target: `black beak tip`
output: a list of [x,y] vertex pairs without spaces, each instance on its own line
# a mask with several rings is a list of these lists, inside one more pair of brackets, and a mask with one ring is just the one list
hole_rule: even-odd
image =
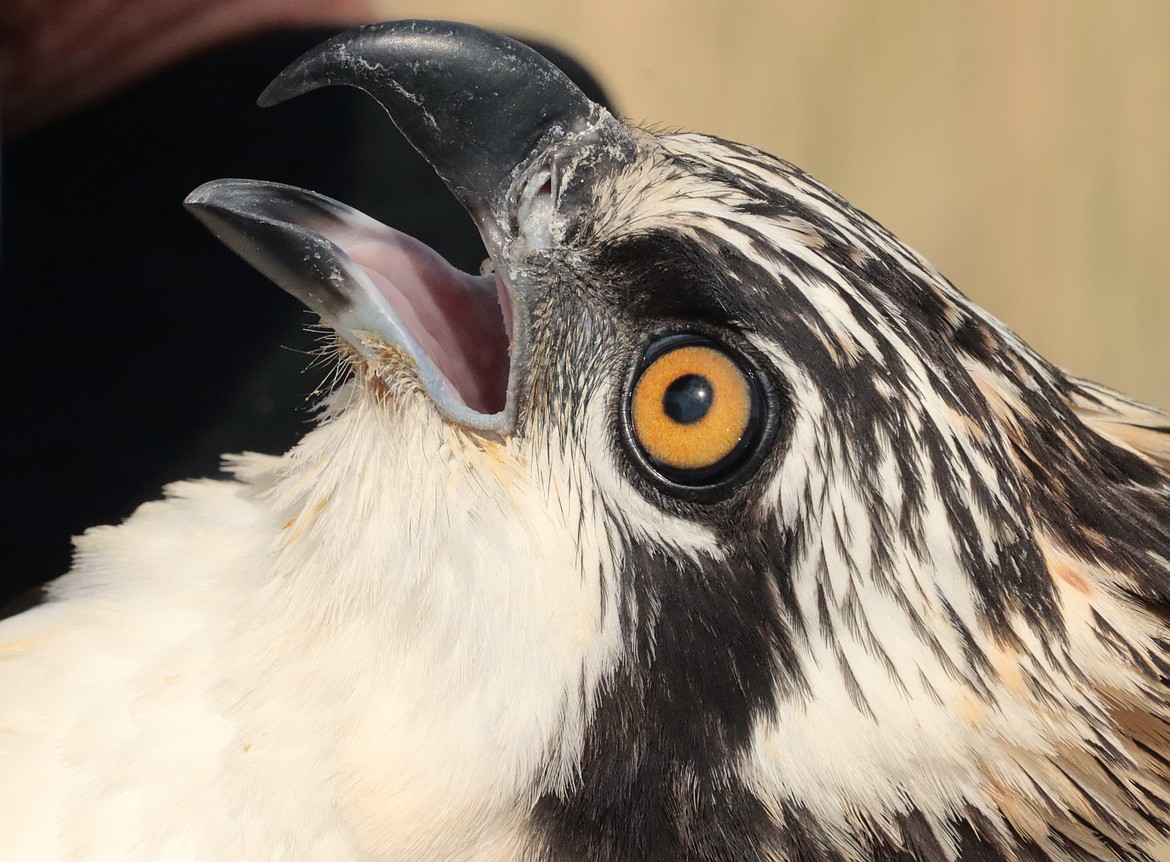
[[[259,107],[270,107],[322,87],[338,85],[360,86],[363,82],[383,79],[385,72],[383,61],[389,60],[392,68],[395,54],[415,53],[432,60],[443,34],[451,41],[466,35],[463,31],[482,32],[470,25],[426,20],[401,20],[364,25],[341,33],[312,48],[287,66],[264,90],[256,100]],[[430,42],[424,50],[419,49],[422,42]],[[440,26],[445,26],[448,32],[443,32]]]
[[283,75],[272,81],[261,93],[257,99],[256,104],[262,108],[272,107],[298,95],[301,91],[288,87]]
[[192,211],[196,211],[210,206],[217,196],[217,191],[221,190],[231,180],[216,180],[202,184],[191,192],[183,201],[184,207]]
[[226,218],[247,217],[256,207],[256,189],[259,184],[255,181],[228,178],[211,181],[201,185],[190,193],[183,201],[184,207],[202,222],[210,227],[213,222],[218,222]]
[[562,71],[532,49],[505,36],[467,24],[427,20],[401,20],[363,26],[334,37],[295,60],[259,95],[260,106],[274,105],[322,86],[348,85],[368,92],[385,108],[397,126],[469,209],[494,198],[517,166],[531,156],[546,137],[584,128],[597,120],[599,109]]
[[257,106],[264,108],[271,107],[318,88],[344,82],[334,80],[329,70],[338,68],[340,58],[330,49],[333,43],[330,41],[309,52],[288,65],[261,93],[257,99]]

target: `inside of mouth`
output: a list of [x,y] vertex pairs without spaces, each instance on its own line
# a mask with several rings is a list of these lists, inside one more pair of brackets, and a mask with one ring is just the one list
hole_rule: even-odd
[[344,251],[368,274],[402,323],[466,406],[486,416],[501,413],[506,405],[509,375],[512,316],[508,291],[498,273],[475,276],[457,270],[427,245],[398,231],[387,229],[387,236],[344,243]]

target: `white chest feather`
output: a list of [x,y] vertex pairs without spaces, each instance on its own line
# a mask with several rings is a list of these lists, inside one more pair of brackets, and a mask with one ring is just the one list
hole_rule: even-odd
[[538,791],[570,767],[584,719],[581,693],[612,659],[616,634],[602,598],[603,563],[563,540],[584,530],[598,551],[589,512],[550,508],[508,451],[479,448],[424,414],[402,423],[368,394],[357,394],[349,409],[281,460],[249,455],[236,466],[242,481],[173,485],[166,501],[144,505],[124,526],[94,529],[80,539],[76,569],[54,587],[58,600],[0,625],[0,770],[0,830],[14,859],[509,859],[521,851],[520,814]]

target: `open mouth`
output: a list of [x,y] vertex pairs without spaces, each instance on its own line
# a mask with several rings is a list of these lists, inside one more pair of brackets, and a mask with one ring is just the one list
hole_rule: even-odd
[[317,313],[363,356],[377,360],[390,346],[409,355],[421,381],[436,406],[450,418],[469,427],[501,433],[508,429],[515,304],[505,274],[493,267],[485,274],[473,275],[459,271],[428,246],[341,203],[313,192],[281,184],[228,178],[205,184],[188,196],[187,205],[208,227],[254,266]]
[[271,105],[322,86],[353,85],[374,97],[409,141],[429,163],[476,223],[495,266],[480,276],[459,272],[424,244],[322,194],[273,183],[233,179],[207,183],[188,196],[186,206],[235,252],[316,313],[375,368],[391,349],[410,358],[430,399],[448,419],[474,430],[505,437],[516,430],[518,369],[526,362],[528,315],[524,254],[553,246],[559,189],[556,153],[575,152],[579,142],[595,142],[603,129],[609,137],[595,149],[611,158],[628,144],[619,125],[550,62],[525,45],[470,25],[440,21],[410,20],[368,25],[336,36],[291,63],[260,96],[260,105]]
[[364,240],[338,245],[363,269],[422,351],[416,362],[422,359],[433,365],[465,407],[482,414],[496,414],[504,411],[507,398],[512,321],[510,297],[502,276],[494,272],[476,277],[455,269],[425,244],[391,228],[385,228],[386,236],[379,242]]

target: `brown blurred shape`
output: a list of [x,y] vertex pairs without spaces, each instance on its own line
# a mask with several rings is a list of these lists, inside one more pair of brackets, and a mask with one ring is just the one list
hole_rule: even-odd
[[321,25],[346,26],[370,20],[374,15],[369,0],[0,0],[0,116],[5,136],[16,135],[83,108],[155,72],[211,48],[254,33],[282,28]]

